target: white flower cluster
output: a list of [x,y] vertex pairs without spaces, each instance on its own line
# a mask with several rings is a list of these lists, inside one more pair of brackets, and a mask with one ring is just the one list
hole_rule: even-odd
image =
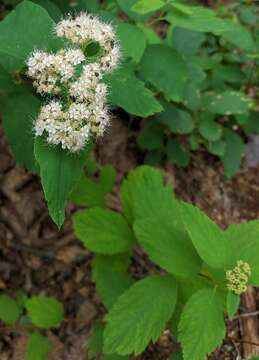
[[[35,121],[35,132],[36,136],[46,135],[48,143],[55,145],[61,144],[62,148],[72,152],[76,152],[82,149],[91,136],[102,136],[109,122],[109,116],[106,104],[107,92],[107,85],[101,82],[104,73],[110,72],[117,67],[120,55],[114,32],[111,26],[90,15],[82,14],[74,19],[70,17],[57,24],[55,30],[57,36],[62,37],[70,41],[73,47],[60,50],[55,55],[42,51],[35,51],[27,61],[28,70],[27,74],[34,80],[33,84],[38,92],[42,94],[49,94],[56,97],[42,107],[40,113]],[[87,46],[92,42],[99,43],[102,54],[97,62],[87,63]],[[78,75],[76,69],[80,71]]]

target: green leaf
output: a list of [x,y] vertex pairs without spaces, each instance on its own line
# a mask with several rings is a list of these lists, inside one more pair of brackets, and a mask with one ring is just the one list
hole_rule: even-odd
[[152,13],[147,14],[143,15],[139,14],[136,12],[132,10],[133,6],[139,1],[137,0],[117,0],[117,2],[120,8],[128,15],[130,19],[134,20],[136,22],[142,22],[146,20]]
[[161,210],[161,205],[166,206],[173,198],[173,193],[171,187],[165,187],[163,183],[163,178],[160,171],[149,166],[145,165],[137,168],[129,173],[128,178],[124,180],[121,187],[120,198],[124,215],[130,223],[133,223],[135,219],[139,219],[153,216],[160,217],[162,213]]
[[165,6],[165,2],[161,0],[139,0],[133,5],[132,10],[138,13],[143,15],[144,14],[158,10]]
[[226,330],[224,319],[224,305],[218,293],[212,289],[203,289],[196,292],[188,301],[183,310],[180,321],[178,330],[179,334],[179,339],[182,345],[184,358],[186,360],[201,360],[205,358],[207,354],[210,354],[216,347],[220,345],[224,338]]
[[40,107],[40,101],[27,90],[20,94],[14,94],[6,98],[2,106],[1,110],[3,114],[3,123],[5,132],[12,151],[16,161],[18,164],[23,165],[33,172],[37,172],[37,166],[35,161],[34,150],[33,119],[36,117]]
[[179,27],[176,27],[175,29],[174,27],[172,39],[174,48],[181,54],[186,55],[191,55],[195,53],[206,39],[205,35],[201,32],[193,31]]
[[228,291],[227,296],[227,312],[230,319],[235,315],[239,307],[240,303],[240,295],[238,295],[231,291]]
[[188,77],[188,70],[181,56],[174,50],[165,45],[158,45],[149,45],[144,54],[140,64],[140,75],[145,81],[151,83],[157,90],[162,92],[167,99],[179,102],[183,100],[184,92]]
[[126,252],[130,250],[134,242],[134,234],[121,214],[111,210],[99,208],[90,209],[81,211],[76,214],[73,219],[74,229],[77,237],[82,241],[84,245],[92,251],[102,254],[113,254]]
[[162,161],[163,157],[163,149],[158,149],[156,150],[148,151],[145,156],[144,160],[144,164],[152,166],[156,166]]
[[121,254],[118,256],[107,256],[99,255],[95,256],[92,267],[92,276],[95,283],[97,291],[101,297],[102,301],[107,309],[110,309],[114,304],[119,296],[133,284],[133,280],[126,271],[121,269],[122,265],[120,265],[120,262],[125,262],[125,257],[127,262],[127,256],[121,256]]
[[179,134],[189,134],[194,129],[194,125],[192,117],[189,112],[180,109],[175,106],[174,104],[163,101],[161,101],[163,108],[164,106],[164,111],[157,115],[159,121],[165,125],[167,125],[170,130],[174,133]]
[[138,137],[137,141],[139,145],[145,149],[149,150],[153,150],[161,148],[163,145],[164,135],[164,131],[161,125],[156,121],[149,121],[145,127],[143,129]]
[[36,49],[43,49],[46,51],[53,51],[59,49],[62,44],[61,40],[53,36],[53,28],[55,24],[48,14],[47,11],[40,6],[28,1],[22,1],[0,24],[0,62],[7,71],[15,71],[20,70],[24,67],[26,59],[31,52]]
[[93,331],[89,338],[87,340],[87,356],[91,359],[95,357],[101,353],[102,351],[103,343],[103,339],[104,325],[100,323],[96,323],[93,328]]
[[63,150],[58,146],[49,146],[44,139],[38,137],[35,141],[35,156],[40,166],[40,172],[43,188],[48,205],[50,215],[54,221],[59,227],[63,224],[65,216],[65,208],[67,200],[79,179],[83,170],[83,167],[89,152],[90,147],[89,143],[79,154],[72,154]]
[[235,24],[235,26],[229,31],[223,32],[221,35],[223,38],[240,49],[250,52],[255,51],[256,47],[251,31],[250,31],[245,27],[239,24]]
[[176,352],[176,353],[171,356],[170,360],[184,360],[183,358],[182,351],[180,350]]
[[259,265],[258,261],[259,241],[259,221],[255,220],[242,224],[236,224],[230,225],[224,233],[225,238],[229,248],[228,254],[228,265],[226,270],[230,270],[234,268],[239,260],[242,260],[250,265],[251,269],[251,276],[249,279],[249,284],[258,285],[259,283]]
[[47,337],[40,334],[40,333],[35,332],[30,334],[27,345],[26,354],[26,360],[47,360],[50,346],[49,341]]
[[173,314],[177,298],[177,289],[175,281],[173,277],[166,275],[164,276],[150,276],[136,283],[122,294],[106,317],[107,324],[104,335],[104,353],[116,353],[120,355],[126,355],[131,353],[140,354],[148,345],[150,341],[156,342],[165,327],[167,322]]
[[226,144],[225,151],[223,158],[222,158],[224,166],[226,176],[228,177],[232,177],[234,175],[239,171],[242,157],[244,150],[244,143],[241,137],[236,133],[230,130],[228,130],[225,135],[225,140]]
[[226,148],[226,144],[224,140],[218,140],[214,142],[209,142],[207,146],[208,150],[211,154],[216,155],[220,157],[223,157]]
[[215,96],[212,100],[208,105],[208,111],[215,114],[229,115],[234,114],[247,114],[249,111],[249,109],[251,101],[244,93],[235,91],[230,91],[228,90],[224,92]]
[[107,355],[105,353],[101,360],[127,360],[130,358],[126,356],[122,356],[115,354],[113,354]]
[[60,10],[56,4],[55,4],[50,0],[33,0],[34,3],[39,5],[45,9],[53,20],[56,22],[57,22],[61,19],[62,15],[61,11]]
[[26,307],[29,316],[33,324],[41,328],[45,328],[58,327],[64,319],[64,312],[63,305],[54,298],[45,296],[34,296],[26,301],[25,307]]
[[129,113],[137,116],[146,117],[150,116],[163,110],[160,104],[156,99],[153,93],[147,88],[146,88],[144,83],[136,77],[133,71],[130,67],[125,66],[121,66],[117,71],[107,77],[107,81],[110,87],[109,101],[113,104],[122,108]]
[[168,160],[173,162],[177,164],[179,166],[184,167],[188,166],[190,161],[190,157],[189,155],[177,140],[174,140],[169,138],[166,145],[166,153]]
[[211,118],[211,114],[207,113],[203,113],[202,115],[201,113],[201,117],[199,125],[199,131],[200,133],[206,140],[211,141],[216,141],[220,139],[222,134],[222,126],[213,119],[213,115]]
[[144,250],[152,260],[154,262],[170,273],[178,276],[189,277],[195,276],[200,271],[201,265],[201,261],[194,248],[186,232],[182,231],[182,224],[178,224],[176,221],[179,213],[179,207],[173,204],[164,212],[165,216],[161,219],[157,219],[154,217],[145,218],[141,220],[137,220],[134,224],[134,230],[137,238]]
[[227,262],[227,245],[223,233],[215,223],[203,212],[198,208],[190,204],[182,202],[181,207],[182,220],[183,220],[186,229],[198,253],[204,262],[213,268],[222,269]]
[[[195,31],[204,32],[211,32],[215,34],[220,34],[225,31],[229,31],[233,30],[234,26],[233,22],[221,19],[216,16],[216,12],[207,8],[199,6],[191,6],[182,4],[178,4],[177,3],[177,8],[173,3],[174,7],[172,11],[167,14],[167,20],[174,26],[180,27],[191,30]],[[182,6],[180,10],[179,5]]]
[[1,295],[0,296],[0,318],[5,324],[10,325],[14,324],[19,319],[20,313],[20,309],[16,301],[4,294],[3,294]]
[[103,189],[106,193],[112,192],[113,189],[115,184],[116,178],[116,172],[113,166],[108,164],[108,165],[103,166],[100,171],[100,183]]
[[117,34],[122,48],[121,51],[124,58],[131,58],[137,63],[139,62],[144,52],[146,45],[146,39],[144,34],[142,30],[136,26],[128,23],[120,23],[117,27]]
[[80,179],[69,198],[78,205],[82,206],[93,207],[105,207],[105,197],[107,193],[111,192],[114,186],[116,174],[112,166],[110,165],[105,165],[100,171],[99,180],[98,182],[90,179],[84,176]]

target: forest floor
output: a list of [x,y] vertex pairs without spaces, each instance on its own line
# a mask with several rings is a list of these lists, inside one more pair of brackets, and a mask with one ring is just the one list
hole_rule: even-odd
[[[53,344],[52,360],[85,360],[87,342],[93,323],[104,311],[91,279],[91,256],[74,236],[71,225],[71,214],[76,210],[72,204],[68,206],[67,220],[60,233],[48,216],[47,210],[39,179],[15,164],[0,127],[0,290],[13,296],[18,289],[22,289],[28,294],[45,294],[54,296],[64,304],[66,311],[66,320],[59,329],[48,333]],[[167,182],[172,184],[179,198],[192,202],[204,210],[220,225],[224,227],[231,223],[236,223],[259,218],[259,167],[249,168],[244,166],[238,175],[226,180],[221,163],[204,153],[200,152],[193,155],[192,165],[185,170],[166,163],[161,169]],[[258,316],[246,316],[257,311],[259,302],[259,293],[254,289],[250,289],[242,301],[238,316],[228,324],[228,338],[223,345],[210,359],[217,360],[233,360],[242,359],[259,353],[259,347],[251,343],[259,343]],[[118,187],[124,175],[138,164],[141,155],[135,147],[135,134],[130,132],[120,121],[115,119],[107,135],[97,147],[95,157],[100,164],[112,164],[117,172],[117,181],[112,201],[118,204]],[[0,344],[0,360],[24,360],[26,343],[26,338],[21,329],[1,327]],[[166,331],[156,346],[151,346],[145,354],[138,358],[142,360],[166,360],[176,347],[174,341]],[[154,272],[154,266],[140,253],[135,253],[132,265],[136,277],[140,278],[148,272]]]

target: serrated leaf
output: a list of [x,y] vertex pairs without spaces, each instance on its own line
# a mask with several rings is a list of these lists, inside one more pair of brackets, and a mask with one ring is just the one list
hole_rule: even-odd
[[140,146],[145,149],[149,150],[153,150],[161,148],[163,146],[164,134],[164,130],[160,124],[156,121],[149,121],[145,127],[143,128],[138,137],[137,141]]
[[224,166],[226,176],[228,177],[232,177],[234,175],[239,171],[242,157],[244,150],[244,143],[241,137],[236,133],[232,131],[228,130],[225,135],[225,143],[226,143],[224,155],[222,158]]
[[190,157],[188,153],[177,140],[169,138],[167,142],[165,152],[166,150],[167,159],[175,163],[179,166],[184,167],[188,166],[190,161]]
[[146,41],[145,36],[142,30],[136,26],[128,23],[121,23],[116,27],[118,37],[121,45],[122,50],[121,48],[122,55],[125,59],[127,58],[131,58],[137,63],[139,62],[144,52],[146,45]]
[[155,11],[161,9],[164,5],[165,7],[165,2],[161,0],[139,0],[133,5],[132,10],[138,13],[143,15],[147,13]]
[[230,91],[228,90],[224,92],[215,96],[208,105],[208,111],[215,114],[229,115],[234,114],[247,114],[249,111],[250,100],[244,93],[235,91]]
[[10,325],[14,324],[19,318],[20,314],[20,309],[16,301],[4,294],[3,294],[1,295],[0,296],[0,318],[5,324]]
[[[97,291],[101,297],[102,301],[107,309],[110,309],[114,304],[119,296],[132,285],[134,281],[126,271],[127,270],[122,270],[125,259],[127,264],[127,256],[107,256],[97,255],[94,259],[92,266],[92,276],[95,283]],[[122,263],[120,266],[120,262]]]
[[74,228],[76,236],[82,241],[85,246],[94,252],[107,255],[112,254],[121,253],[129,251],[134,243],[134,234],[121,214],[111,210],[99,208],[90,209],[81,211],[76,214],[73,219]]
[[185,63],[180,55],[176,51],[165,45],[149,45],[144,54],[140,64],[140,75],[145,81],[150,83],[158,90],[162,92],[167,99],[179,102],[183,99],[184,91],[188,77],[188,70]]
[[24,67],[26,58],[35,49],[43,49],[46,51],[53,51],[59,49],[62,44],[61,40],[53,36],[53,28],[55,24],[44,8],[29,1],[25,0],[14,9],[0,24],[0,53],[1,55],[0,62],[5,69],[10,72],[20,70]]
[[222,300],[217,292],[212,289],[203,289],[196,292],[188,301],[184,308],[182,313],[178,330],[179,335],[179,339],[183,348],[184,360],[203,360],[207,354],[210,354],[216,347],[220,345],[224,338],[226,330],[224,319],[224,306]]
[[47,144],[44,139],[38,137],[35,141],[35,146],[34,151],[36,159],[39,164],[42,184],[46,199],[48,204],[48,208],[50,215],[54,221],[60,228],[63,223],[65,216],[65,208],[67,200],[72,191],[79,180],[82,173],[84,164],[88,155],[91,146],[87,144],[84,150],[77,154],[72,154],[62,149],[58,146],[53,147]]
[[27,310],[29,316],[33,324],[41,328],[49,328],[56,327],[60,325],[64,318],[64,309],[62,304],[52,297],[42,296],[34,296],[27,300],[25,306]]
[[236,224],[230,225],[224,233],[225,238],[229,248],[228,265],[226,270],[230,270],[234,268],[239,260],[242,260],[250,265],[251,269],[251,276],[249,279],[249,284],[258,285],[259,283],[259,266],[258,262],[259,240],[259,221],[255,220],[242,224]]
[[232,319],[234,315],[235,315],[239,307],[240,303],[240,295],[238,295],[231,291],[228,291],[227,296],[227,310],[228,316]]
[[177,298],[177,290],[176,283],[173,277],[167,275],[163,276],[154,276],[148,277],[136,283],[120,296],[118,300],[106,317],[107,325],[104,334],[104,353],[116,353],[120,355],[126,355],[131,353],[140,354],[146,348],[150,341],[156,342],[161,333],[165,327],[167,322],[173,314]]
[[200,271],[201,265],[201,261],[186,232],[182,231],[182,225],[177,222],[180,210],[178,205],[174,203],[163,213],[168,216],[165,216],[161,219],[156,219],[155,217],[145,218],[141,220],[137,220],[134,224],[134,230],[137,238],[141,245],[152,261],[153,261],[164,269],[173,274],[178,276],[189,277],[195,276]]
[[155,97],[153,93],[147,88],[145,86],[144,82],[138,79],[133,71],[130,67],[126,66],[122,66],[112,74],[108,76],[106,81],[110,84],[110,90],[109,99],[111,103],[122,108],[129,113],[137,116],[146,117],[150,116],[158,112],[162,111],[162,107]]
[[40,334],[41,333],[33,332],[35,333],[31,333],[28,339],[28,341],[26,351],[26,360],[47,360],[50,347],[49,341],[47,337]]
[[123,212],[128,221],[131,223],[136,219],[155,216],[161,216],[161,208],[158,204],[166,206],[170,202],[172,201],[173,195],[172,189],[163,185],[163,178],[160,171],[149,166],[145,165],[137,168],[137,169],[130,172],[128,176],[123,182],[121,187],[120,198]]
[[198,208],[190,204],[182,202],[181,207],[182,220],[183,220],[186,229],[198,253],[204,262],[213,268],[220,269],[224,268],[224,267],[227,262],[227,258],[228,254],[227,249],[227,244],[225,240],[223,232],[220,229],[207,215]]
[[37,166],[34,154],[34,145],[33,122],[34,118],[36,117],[40,107],[40,101],[25,88],[24,93],[14,94],[6,98],[2,106],[1,110],[3,114],[3,122],[5,133],[16,161],[18,164],[23,165],[33,172],[37,172]]

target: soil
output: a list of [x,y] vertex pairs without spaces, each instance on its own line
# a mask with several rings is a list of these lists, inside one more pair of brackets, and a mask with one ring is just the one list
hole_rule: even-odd
[[[16,166],[8,147],[0,126],[0,290],[13,296],[19,289],[23,289],[28,295],[43,294],[54,296],[64,304],[66,311],[66,319],[60,328],[54,331],[47,331],[53,345],[51,360],[86,360],[87,340],[95,320],[103,314],[104,310],[91,279],[91,255],[74,236],[71,224],[71,216],[76,208],[70,203],[67,210],[67,220],[60,232],[49,218],[40,183],[37,177],[28,173],[23,167]],[[220,226],[225,227],[229,224],[259,218],[259,167],[251,168],[243,167],[239,174],[231,179],[226,179],[220,162],[203,152],[193,154],[192,165],[185,170],[168,163],[161,168],[167,182],[172,184],[178,197],[192,202],[207,212]],[[258,307],[259,296],[255,289],[250,289],[249,294],[242,302],[239,316],[228,323],[228,338],[209,360],[232,360],[242,359],[253,354],[258,354],[259,347],[249,343],[259,341],[257,316],[245,316],[251,312],[255,312]],[[129,132],[122,120],[114,119],[113,124],[106,136],[98,146],[95,155],[100,164],[113,164],[117,172],[117,180],[114,192],[108,200],[111,207],[119,207],[118,194],[119,184],[128,171],[137,165],[142,156],[135,147],[135,134]],[[22,329],[3,327],[0,337],[0,360],[25,360],[26,338]],[[161,337],[158,344],[151,346],[138,360],[166,360],[178,346],[167,330]],[[140,278],[148,273],[154,273],[154,265],[137,249],[131,262],[135,277]]]

